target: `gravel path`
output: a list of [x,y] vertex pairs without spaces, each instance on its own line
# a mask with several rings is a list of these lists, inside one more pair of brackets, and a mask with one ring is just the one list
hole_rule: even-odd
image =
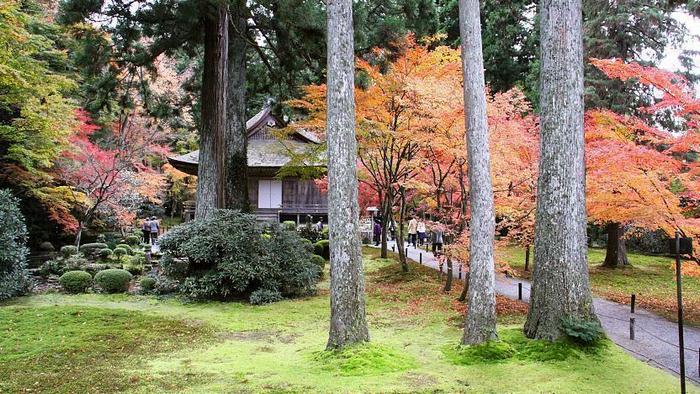
[[[677,324],[643,309],[636,307],[635,320],[635,340],[629,340],[629,319],[631,315],[629,305],[621,304],[599,298],[594,298],[594,304],[595,310],[609,339],[637,358],[652,365],[666,370],[678,375],[680,369],[678,353],[678,328]],[[684,329],[686,376],[688,380],[700,385],[699,365],[700,361],[700,329],[686,326]],[[498,293],[512,299],[518,299],[518,283],[522,283],[523,302],[529,302],[530,292],[530,282],[526,280],[507,277],[503,275],[497,275],[496,289]],[[437,270],[439,266],[433,254],[423,249],[411,247],[408,250],[408,257],[417,262],[422,260],[423,264]],[[454,267],[454,276],[458,278],[458,268]],[[394,242],[389,242],[390,249],[394,246]]]

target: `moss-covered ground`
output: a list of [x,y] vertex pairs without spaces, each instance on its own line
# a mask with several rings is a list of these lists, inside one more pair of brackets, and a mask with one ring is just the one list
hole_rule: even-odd
[[[435,271],[414,264],[406,275],[394,261],[378,259],[369,251],[366,262],[368,303],[367,308],[372,342],[343,352],[324,352],[328,329],[328,282],[322,282],[318,296],[259,306],[237,303],[184,303],[178,300],[140,296],[87,294],[81,295],[45,294],[22,298],[0,306],[0,392],[108,393],[113,392],[257,393],[444,392],[504,393],[509,392],[611,393],[616,392],[653,393],[676,392],[677,382],[673,376],[633,359],[608,341],[595,348],[581,348],[564,342],[552,344],[524,339],[520,331],[526,305],[499,298],[500,343],[477,348],[458,348],[465,306],[455,300],[461,290],[458,282],[450,294],[443,294]],[[700,392],[694,385],[689,392]]]
[[[627,253],[630,265],[620,268],[606,268],[601,266],[605,256],[605,249],[590,248],[588,255],[590,278],[594,293],[601,297],[625,304],[629,304],[631,294],[635,293],[638,305],[675,321],[676,317],[676,291],[675,282],[674,259],[667,256],[655,255],[645,255],[631,252]],[[683,275],[683,282],[685,319],[692,325],[700,326],[700,276],[694,275]],[[531,272],[524,272],[525,252],[522,248],[503,246],[497,249],[497,259],[502,260],[508,263],[517,277],[531,278]],[[694,269],[695,262],[687,261],[682,264]]]

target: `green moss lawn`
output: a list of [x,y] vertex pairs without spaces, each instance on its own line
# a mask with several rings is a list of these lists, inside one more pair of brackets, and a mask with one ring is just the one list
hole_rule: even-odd
[[[590,277],[594,293],[601,297],[629,305],[631,293],[635,293],[638,306],[639,305],[675,321],[676,315],[676,295],[674,262],[672,258],[665,256],[628,253],[630,265],[622,268],[607,268],[601,267],[605,257],[605,249],[590,248],[588,254]],[[683,279],[685,317],[689,323],[700,327],[700,277],[685,275]],[[521,248],[511,247],[498,247],[497,258],[508,263],[517,277],[531,278],[531,272],[524,272],[525,251]],[[695,265],[696,263],[688,261],[684,265]]]
[[[454,300],[461,290],[458,284],[451,294],[442,294],[435,271],[413,264],[410,274],[401,274],[396,263],[367,256],[368,315],[373,343],[342,352],[323,352],[328,333],[328,282],[322,283],[318,296],[262,306],[234,303],[184,303],[178,300],[139,296],[87,294],[83,295],[43,294],[24,298],[0,305],[0,392],[102,393],[119,392],[154,393],[164,392],[291,393],[323,392],[332,393],[359,392],[514,392],[609,393],[613,392],[668,393],[677,392],[677,380],[666,373],[637,361],[609,342],[595,348],[582,348],[565,343],[548,344],[524,339],[520,331],[527,305],[499,298],[498,307],[502,342],[484,347],[465,349],[455,347],[460,338],[464,307]],[[695,386],[690,386],[690,392],[700,392]]]

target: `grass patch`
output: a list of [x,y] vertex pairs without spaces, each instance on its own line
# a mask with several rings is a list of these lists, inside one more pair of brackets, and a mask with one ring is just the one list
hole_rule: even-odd
[[346,348],[341,350],[319,351],[312,353],[311,360],[321,369],[340,376],[362,376],[391,373],[409,370],[417,366],[415,359],[404,352],[400,352],[388,346],[370,343],[366,343]]
[[516,328],[504,329],[499,331],[499,339],[478,345],[468,346],[447,346],[442,350],[446,358],[456,365],[471,365],[518,361],[531,362],[559,362],[586,357],[594,358],[601,355],[609,346],[609,342],[605,340],[599,341],[596,345],[586,346],[577,344],[565,339],[553,342],[529,339],[524,336],[520,327]]
[[[76,295],[48,294],[26,297],[0,305],[0,321],[12,324],[0,326],[0,392],[31,392],[234,393],[497,392],[547,392],[576,393],[605,392],[667,393],[676,392],[676,378],[634,359],[615,346],[589,353],[586,349],[555,346],[523,338],[519,328],[501,329],[498,335],[516,354],[496,362],[485,351],[477,354],[481,361],[471,364],[454,364],[443,350],[460,343],[465,304],[455,301],[462,288],[457,280],[453,290],[445,294],[435,272],[411,263],[409,273],[400,273],[400,266],[392,259],[366,258],[367,315],[372,342],[343,352],[324,352],[329,328],[328,281],[319,284],[319,295],[261,306],[232,302],[183,302],[146,296],[89,294]],[[523,305],[498,302],[499,324],[503,324],[501,311],[516,324],[522,324]],[[699,392],[695,386],[689,386],[689,393]]]
[[[605,249],[589,248],[588,255],[590,278],[593,292],[600,297],[624,304],[629,304],[631,294],[637,294],[637,301],[638,305],[674,321],[676,320],[676,294],[674,274],[674,259],[667,256],[655,255],[646,255],[628,252],[629,266],[618,268],[606,268],[601,266],[605,256]],[[692,276],[683,276],[685,318],[689,324],[700,326],[700,278]],[[515,276],[530,279],[532,271],[532,266],[529,272],[524,272],[524,262],[525,256],[523,248],[507,246],[500,246],[497,250],[497,258],[506,262],[510,265]]]
[[[89,387],[96,392],[122,391],[142,384],[138,373],[133,373],[128,369],[142,366],[138,356],[160,354],[178,349],[200,346],[208,342],[210,331],[202,324],[151,316],[132,311],[71,306],[31,307],[0,307],[0,319],[3,323],[0,329],[0,392],[16,392],[23,391],[80,392]],[[173,376],[172,382],[178,382],[178,376]]]

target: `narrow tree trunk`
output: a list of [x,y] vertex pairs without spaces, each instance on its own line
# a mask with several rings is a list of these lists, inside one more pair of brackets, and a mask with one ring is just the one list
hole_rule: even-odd
[[530,253],[530,244],[526,245],[525,254],[525,265],[524,269],[526,272],[529,271]]
[[540,339],[555,340],[561,336],[561,320],[566,317],[589,320],[597,319],[594,313],[588,275],[586,232],[585,177],[583,117],[583,60],[581,0],[541,0],[540,7],[541,29],[541,72],[540,76],[541,136],[534,255],[536,263],[534,269],[530,308],[524,330],[527,337]]
[[250,210],[248,191],[247,160],[246,96],[246,45],[245,36],[247,32],[247,25],[245,9],[246,5],[244,0],[234,0],[231,7],[231,26],[229,32],[228,55],[228,86],[227,109],[226,148],[225,164],[226,172],[226,208],[246,211]]
[[[407,255],[404,251],[403,236],[403,226],[401,226],[401,244],[399,248],[400,256],[400,262],[403,272],[408,272],[409,270],[407,259]],[[404,223],[405,219],[406,206],[405,191],[404,187],[402,185],[400,188],[400,206],[399,223]]]
[[458,299],[458,301],[462,302],[466,301],[468,295],[469,287],[469,273],[467,272],[463,274],[465,275],[464,280],[462,293],[460,295]]
[[195,218],[202,219],[212,214],[215,209],[224,207],[225,199],[225,189],[224,136],[226,132],[227,61],[228,47],[228,12],[226,3],[203,0],[202,4],[204,19],[204,60],[202,85],[200,143],[197,188],[197,201],[195,213]]
[[623,237],[624,233],[624,227],[619,223],[609,223],[606,228],[608,236],[606,254],[603,266],[611,268],[622,267],[629,264],[627,256],[625,241]]
[[328,349],[340,348],[370,340],[365,314],[364,278],[359,231],[358,184],[356,170],[357,153],[355,131],[353,25],[352,12],[352,0],[332,0],[327,3],[327,60],[328,64],[327,91],[327,127],[329,198],[329,213],[331,301],[331,312],[329,338],[327,345]]
[[447,277],[444,288],[443,289],[444,292],[450,292],[451,290],[453,278],[453,265],[452,260],[448,257],[446,262],[447,268]]
[[478,0],[460,0],[459,5],[464,84],[465,119],[467,132],[468,162],[471,216],[470,223],[470,271],[468,297],[469,304],[462,344],[477,344],[496,338],[496,319],[494,247],[495,220],[490,161],[482,47],[481,40],[480,9]]
[[390,192],[386,192],[384,195],[384,199],[382,200],[383,220],[382,226],[383,226],[382,236],[381,251],[380,257],[384,259],[388,258],[388,252],[387,241],[389,229],[389,225],[392,221],[391,216],[392,215],[390,199]]

